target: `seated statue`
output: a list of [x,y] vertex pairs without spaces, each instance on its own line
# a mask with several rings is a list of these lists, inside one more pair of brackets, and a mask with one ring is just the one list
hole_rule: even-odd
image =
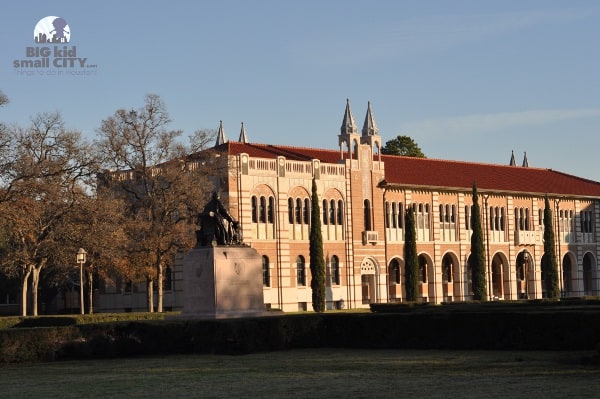
[[201,229],[196,232],[197,236],[197,246],[234,245],[238,245],[242,244],[239,222],[235,220],[221,202],[217,193],[213,192],[212,198],[206,205],[203,210],[198,216]]

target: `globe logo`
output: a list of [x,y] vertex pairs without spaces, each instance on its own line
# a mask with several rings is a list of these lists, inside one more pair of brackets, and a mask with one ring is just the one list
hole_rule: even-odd
[[37,43],[68,43],[70,40],[70,29],[65,19],[55,16],[48,16],[41,19],[36,25],[34,31],[34,41]]

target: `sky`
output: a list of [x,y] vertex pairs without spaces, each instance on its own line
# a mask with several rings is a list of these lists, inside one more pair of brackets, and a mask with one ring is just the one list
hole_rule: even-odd
[[[157,94],[165,103],[172,119],[170,128],[183,130],[183,137],[191,136],[196,129],[217,129],[222,119],[228,139],[236,141],[243,121],[250,142],[336,149],[347,98],[357,123],[362,126],[369,100],[384,143],[400,135],[411,136],[429,158],[508,165],[512,150],[519,166],[526,151],[530,167],[549,168],[600,182],[600,2],[593,0],[330,0],[114,1],[30,1],[4,3],[0,35],[0,88],[11,102],[0,110],[0,122],[26,127],[38,113],[60,111],[68,128],[79,130],[92,142],[102,121],[120,109],[141,108],[146,94]],[[34,43],[34,32],[38,22],[49,16],[62,17],[68,24],[69,43]],[[31,54],[44,46],[51,50],[48,67],[22,67],[20,62],[44,59]]]

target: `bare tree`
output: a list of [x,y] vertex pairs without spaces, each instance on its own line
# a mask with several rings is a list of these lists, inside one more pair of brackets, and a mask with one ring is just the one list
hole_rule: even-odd
[[31,126],[25,129],[15,127],[7,130],[9,146],[6,151],[7,157],[2,175],[0,204],[3,217],[4,230],[7,234],[8,250],[3,253],[2,266],[7,275],[19,275],[22,282],[21,314],[26,316],[28,283],[31,276],[32,298],[32,315],[38,315],[38,287],[42,270],[49,266],[59,267],[72,263],[72,244],[65,243],[64,237],[57,233],[69,214],[76,208],[81,198],[86,196],[85,184],[93,173],[96,164],[79,132],[67,130],[59,113],[37,115],[33,118]]
[[112,116],[103,121],[99,130],[100,140],[97,145],[103,155],[106,168],[114,171],[103,174],[103,183],[109,187],[127,203],[127,221],[123,225],[127,239],[121,244],[127,258],[121,261],[136,271],[130,274],[145,279],[147,290],[148,311],[154,311],[153,294],[153,285],[155,281],[158,291],[157,311],[163,312],[163,279],[165,267],[173,258],[178,251],[192,247],[195,227],[194,219],[212,190],[206,170],[210,163],[188,157],[189,150],[177,141],[183,132],[169,129],[170,118],[165,106],[157,95],[147,95],[143,108],[127,110],[120,109]]

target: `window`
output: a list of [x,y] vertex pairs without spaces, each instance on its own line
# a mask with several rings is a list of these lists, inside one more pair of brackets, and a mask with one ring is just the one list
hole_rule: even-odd
[[342,200],[338,200],[337,215],[337,224],[339,225],[343,225],[343,209],[344,209]]
[[392,203],[392,226],[393,228],[397,228],[398,226],[398,220],[397,207],[396,203]]
[[323,224],[327,225],[328,223],[328,202],[327,200],[323,200],[322,204],[323,220]]
[[471,211],[470,213],[471,207],[468,205],[466,205],[465,208],[465,229],[467,230],[471,230],[472,223],[471,216],[470,217]]
[[295,218],[296,224],[301,224],[302,220],[302,200],[299,198],[297,198],[296,201]]
[[[163,286],[163,290],[168,291],[172,290],[173,288],[172,271],[171,267],[167,266],[165,269],[164,273]],[[94,279],[95,282],[98,279]]]
[[258,222],[257,211],[258,213],[257,206],[257,198],[256,196],[252,196],[251,199],[251,207],[252,207],[251,211],[252,217],[252,221],[253,223],[257,223]]
[[310,221],[310,208],[309,199],[307,198],[304,199],[303,219],[304,224],[309,225]]
[[372,230],[371,225],[371,213],[370,202],[367,198],[364,201],[364,227],[365,231],[369,231]]
[[304,257],[302,256],[298,256],[296,261],[297,273],[297,285],[300,286],[306,286],[306,274]]
[[293,224],[294,220],[294,201],[292,198],[288,198],[288,213],[289,223],[292,224]]
[[329,215],[330,223],[331,225],[335,225],[336,221],[335,204],[335,200],[332,199],[330,202]]
[[452,271],[453,267],[452,260],[450,256],[446,256],[443,258],[442,267],[442,280],[445,284],[446,283],[452,282]]
[[260,197],[259,216],[259,220],[261,223],[265,223],[266,221],[266,198],[263,196]]
[[340,276],[339,265],[339,261],[338,257],[335,255],[333,256],[332,256],[330,264],[331,264],[331,284],[334,285],[340,285]]
[[592,212],[590,211],[582,211],[580,212],[581,224],[581,232],[584,233],[591,233],[593,232],[592,227]]
[[393,259],[390,264],[390,274],[389,278],[391,283],[396,284],[401,284],[400,265],[397,259]]
[[386,201],[385,204],[385,227],[388,228],[390,227],[390,206],[389,202]]
[[420,282],[423,283],[427,283],[427,263],[424,257],[419,255],[418,259],[419,265],[419,272]]
[[262,259],[263,280],[263,286],[266,287],[270,287],[270,275],[269,262],[269,258],[263,254]]
[[404,207],[402,202],[399,202],[398,205],[398,217],[397,215],[398,223],[398,228],[403,228],[404,218]]
[[269,197],[268,203],[267,214],[268,219],[268,223],[274,223],[274,199],[273,197]]
[[515,208],[515,229],[522,231],[530,231],[531,226],[530,219],[530,213],[528,208]]

